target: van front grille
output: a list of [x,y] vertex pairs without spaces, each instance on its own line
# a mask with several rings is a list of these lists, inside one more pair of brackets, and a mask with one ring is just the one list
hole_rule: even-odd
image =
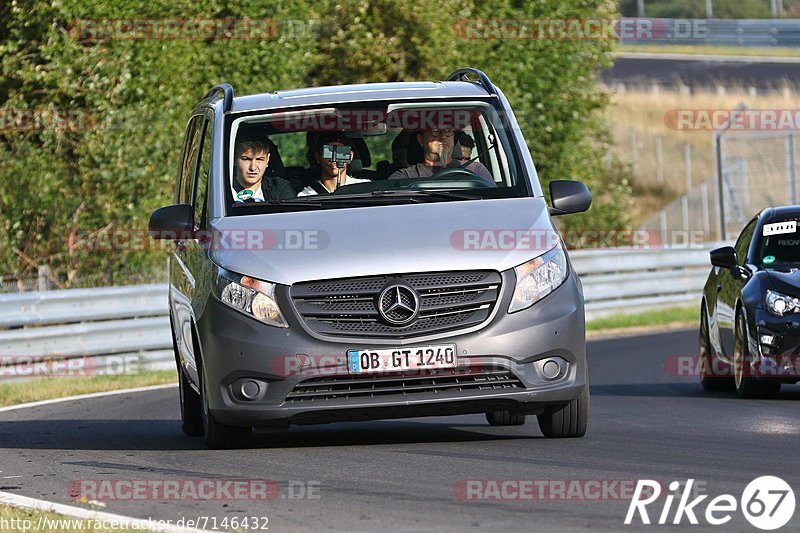
[[[290,295],[299,316],[314,333],[332,336],[359,336],[377,338],[404,338],[462,329],[481,324],[489,318],[500,294],[501,275],[494,271],[471,271],[397,275],[308,282],[294,285],[290,290]],[[419,301],[419,310],[414,320],[401,326],[395,325],[381,316],[378,309],[378,299],[384,288],[398,283],[409,287],[415,291]]]

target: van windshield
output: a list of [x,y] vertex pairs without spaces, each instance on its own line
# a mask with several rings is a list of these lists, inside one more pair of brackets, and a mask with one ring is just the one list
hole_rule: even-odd
[[449,103],[396,102],[335,106],[253,114],[230,118],[227,151],[229,174],[225,191],[229,215],[362,206],[390,203],[406,203],[523,197],[532,195],[522,174],[515,142],[495,109],[486,102]]

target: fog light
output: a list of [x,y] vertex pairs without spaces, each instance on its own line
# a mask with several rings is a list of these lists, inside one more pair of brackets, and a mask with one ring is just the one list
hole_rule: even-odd
[[252,380],[245,380],[241,385],[240,391],[243,397],[247,399],[251,400],[255,399],[258,395],[260,391],[260,387],[258,383]]
[[561,370],[560,366],[557,361],[552,360],[548,360],[543,363],[542,368],[542,375],[547,379],[555,379],[559,375]]
[[240,401],[257,401],[262,399],[266,392],[268,384],[260,380],[251,378],[242,378],[237,380],[230,385],[230,391],[234,398]]
[[774,343],[775,337],[774,335],[767,335],[761,334],[760,339],[761,344],[771,345]]

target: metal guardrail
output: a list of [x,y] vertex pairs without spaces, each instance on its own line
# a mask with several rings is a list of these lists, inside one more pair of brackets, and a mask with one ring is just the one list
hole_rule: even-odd
[[580,274],[584,289],[586,314],[587,320],[615,314],[628,314],[678,305],[697,304],[699,310],[700,296],[710,270],[708,251],[718,246],[731,243],[716,243],[700,249],[659,249],[629,250],[615,249],[596,251],[572,251],[570,255],[575,270]]
[[[45,291],[0,295],[0,362],[0,377],[25,376],[25,372],[8,372],[9,362],[17,358],[23,359],[25,368],[31,368],[31,362],[80,359],[80,368],[90,368],[96,373],[113,373],[129,369],[132,361],[140,369],[174,369],[174,358],[167,314],[167,284],[104,288]],[[585,293],[587,319],[614,314],[636,312],[673,305],[697,303],[710,267],[708,260],[710,246],[703,249],[611,249],[595,251],[574,251],[570,253],[573,266],[581,276]]]

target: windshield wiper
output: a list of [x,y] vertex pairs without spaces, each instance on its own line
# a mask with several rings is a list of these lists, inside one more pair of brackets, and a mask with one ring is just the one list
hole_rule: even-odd
[[450,199],[468,200],[483,199],[482,196],[459,191],[439,189],[412,189],[399,191],[395,190],[391,191],[375,191],[384,194],[391,194],[395,196],[410,195],[418,195]]
[[[332,194],[315,196],[315,205],[322,206],[325,204],[353,204],[358,205],[366,203],[384,203],[399,199],[415,202],[420,200],[408,195],[402,195],[398,196],[392,195],[383,195],[384,191],[375,191],[368,193],[340,194]],[[293,201],[289,200],[288,205],[305,205],[305,202],[299,201]]]
[[383,201],[397,199],[405,200],[416,203],[425,201],[421,197],[430,197],[441,198],[451,200],[468,200],[483,199],[483,197],[469,193],[442,189],[403,189],[399,190],[378,190],[367,193],[362,193],[346,195],[332,195],[321,197],[325,202],[332,201],[345,201],[349,200],[358,201],[366,201],[379,200]]

